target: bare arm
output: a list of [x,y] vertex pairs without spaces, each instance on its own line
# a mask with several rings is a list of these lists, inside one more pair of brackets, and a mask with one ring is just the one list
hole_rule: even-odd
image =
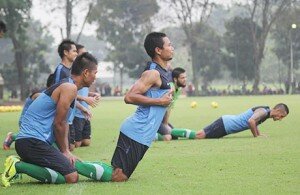
[[254,137],[260,136],[261,135],[257,127],[257,124],[260,119],[261,121],[261,118],[265,117],[267,114],[263,108],[259,108],[261,109],[257,109],[248,121],[249,126],[252,133]]
[[124,99],[124,100],[127,104],[144,105],[152,105],[167,106],[171,103],[172,99],[172,90],[171,90],[162,97],[160,98],[151,98],[144,95],[148,89],[149,89],[153,86],[159,86],[161,85],[161,81],[160,76],[158,71],[154,70],[149,70],[144,72],[140,78],[132,87],[127,93]]
[[52,96],[56,96],[54,98],[56,101],[57,106],[56,107],[56,115],[54,121],[54,132],[56,140],[61,152],[70,160],[73,165],[75,163],[76,157],[71,154],[69,150],[68,137],[69,126],[67,121],[67,117],[72,101],[76,98],[77,94],[77,89],[75,85],[70,83],[66,83],[64,84],[63,84],[58,88],[55,90],[59,90],[54,92]]
[[87,120],[90,120],[92,118],[92,114],[91,114],[90,110],[85,107],[77,101],[76,102],[76,108],[80,110]]
[[87,97],[79,95],[77,95],[77,100],[82,101],[84,101],[89,105],[93,107],[96,107],[98,103],[99,99],[100,98],[95,97],[97,96],[93,97],[89,96]]

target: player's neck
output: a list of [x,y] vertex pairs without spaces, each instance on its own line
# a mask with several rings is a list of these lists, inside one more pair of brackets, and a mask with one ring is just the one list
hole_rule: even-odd
[[162,67],[163,68],[167,70],[168,64],[168,62],[163,60],[160,58],[153,58],[152,61],[156,63]]
[[82,89],[84,87],[82,81],[81,83],[82,79],[79,77],[81,76],[71,75],[72,80],[73,80],[75,85],[76,85],[78,90]]
[[68,68],[70,69],[72,65],[72,62],[65,58],[63,58],[61,64],[62,64]]

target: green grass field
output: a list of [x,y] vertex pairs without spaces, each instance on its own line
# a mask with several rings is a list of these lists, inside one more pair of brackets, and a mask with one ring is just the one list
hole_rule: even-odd
[[[177,127],[182,127],[199,130],[223,114],[237,114],[251,107],[259,105],[268,105],[273,106],[281,101],[289,105],[290,115],[282,121],[276,122],[269,120],[260,126],[260,131],[269,137],[253,138],[250,131],[246,131],[220,139],[208,140],[180,140],[168,142],[154,142],[128,182],[122,183],[104,183],[96,182],[81,176],[78,184],[72,185],[59,185],[43,184],[23,174],[23,180],[18,180],[8,188],[0,187],[0,194],[115,194],[221,194],[300,194],[300,95],[291,96],[259,96],[237,97],[213,97],[185,98],[178,100],[171,115],[171,123]],[[136,107],[132,105],[126,105],[122,100],[105,100],[93,111],[92,130],[92,145],[89,147],[76,149],[74,153],[84,160],[101,160],[109,163],[115,148],[121,122],[134,111]],[[17,131],[19,113],[0,113],[0,134],[3,140],[8,131]],[[3,169],[3,164],[6,156],[17,153],[12,149],[8,151],[0,150],[0,173]],[[211,100],[219,103],[219,108],[213,109],[210,105]],[[190,102],[195,101],[199,104],[195,109],[190,108]]]

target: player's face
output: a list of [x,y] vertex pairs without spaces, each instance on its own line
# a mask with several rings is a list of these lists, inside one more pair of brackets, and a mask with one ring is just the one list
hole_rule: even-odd
[[65,52],[65,54],[67,58],[70,62],[74,62],[75,59],[78,55],[77,50],[75,45],[71,45],[71,49],[70,50]]
[[184,88],[186,85],[187,77],[186,73],[181,73],[177,79],[175,78],[176,85],[179,87],[180,87]]
[[173,56],[174,48],[171,43],[168,37],[165,37],[163,38],[164,44],[162,49],[160,49],[160,56],[164,61],[168,61],[172,60]]
[[0,31],[0,37],[1,39],[4,35],[4,33],[1,29]]
[[85,87],[87,87],[91,86],[96,79],[96,75],[98,71],[97,70],[97,66],[95,66],[93,70],[87,70],[89,69],[84,70],[83,75],[84,73],[83,77],[84,75],[84,81]]
[[84,48],[80,48],[82,49],[77,50],[78,55],[82,55],[81,54],[86,52],[88,51]]
[[276,111],[273,117],[274,122],[275,121],[278,121],[279,119],[279,121],[283,119],[283,118],[287,116],[287,113],[284,111],[279,109],[277,110]]

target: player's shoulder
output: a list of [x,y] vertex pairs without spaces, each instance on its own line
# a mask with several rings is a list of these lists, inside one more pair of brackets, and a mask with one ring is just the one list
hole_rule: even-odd
[[142,73],[141,77],[159,77],[160,75],[159,71],[155,69],[150,69],[152,70],[146,70]]
[[73,83],[67,82],[62,83],[59,87],[63,92],[71,92],[69,93],[73,92],[77,92],[77,86]]

